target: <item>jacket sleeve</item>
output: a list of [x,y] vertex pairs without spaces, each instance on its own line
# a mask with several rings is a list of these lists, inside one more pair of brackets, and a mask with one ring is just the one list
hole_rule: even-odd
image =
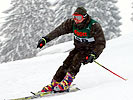
[[66,34],[74,32],[73,31],[73,27],[72,29],[73,25],[73,20],[72,19],[68,19],[60,25],[47,35],[44,37],[47,39],[47,43],[48,42],[60,36]]
[[101,25],[99,23],[95,23],[92,27],[93,36],[95,40],[93,51],[96,55],[96,57],[97,59],[102,52],[106,45],[106,41],[104,35]]

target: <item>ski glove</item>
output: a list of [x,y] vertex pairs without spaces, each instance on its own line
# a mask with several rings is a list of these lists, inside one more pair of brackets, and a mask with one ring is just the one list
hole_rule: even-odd
[[96,55],[94,54],[90,54],[88,57],[87,55],[83,63],[84,65],[88,63],[92,63],[96,58]]
[[46,41],[45,37],[41,37],[43,38],[39,40],[38,43],[37,48],[41,48],[40,49],[45,46],[46,42]]

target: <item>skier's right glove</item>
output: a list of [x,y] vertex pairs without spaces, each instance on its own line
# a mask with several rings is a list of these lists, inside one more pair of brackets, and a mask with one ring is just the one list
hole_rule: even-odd
[[87,55],[83,63],[84,65],[88,63],[92,63],[96,58],[96,55],[92,53],[88,56]]
[[42,37],[38,42],[37,48],[41,48],[40,49],[45,46],[46,42],[47,42],[45,38],[46,37]]

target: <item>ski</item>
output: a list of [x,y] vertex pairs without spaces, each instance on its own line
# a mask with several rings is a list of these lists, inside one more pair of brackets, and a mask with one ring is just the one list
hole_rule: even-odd
[[53,92],[55,91],[51,92],[41,92],[35,93],[31,92],[33,95],[25,97],[13,99],[7,99],[10,100],[30,100],[38,98],[41,98],[53,96],[60,95],[68,93],[75,92],[81,89],[79,89],[79,88],[75,86],[75,84],[71,85],[71,87],[69,88],[70,89],[62,92],[61,91],[57,92]]

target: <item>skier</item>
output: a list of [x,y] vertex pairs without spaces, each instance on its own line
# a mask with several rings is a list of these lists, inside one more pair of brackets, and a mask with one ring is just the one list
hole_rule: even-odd
[[91,18],[84,7],[78,7],[75,11],[73,15],[72,14],[73,18],[69,19],[68,19],[59,26],[54,30],[44,37],[41,38],[38,43],[37,48],[41,48],[47,44],[45,43],[47,43],[56,38],[62,35],[70,33],[74,33],[74,43],[75,47],[69,54],[69,55],[63,63],[63,65],[59,67],[50,84],[42,88],[41,92],[60,91],[64,91],[68,89],[73,81],[73,80],[79,71],[82,63],[83,64],[91,63],[96,59],[97,59],[102,52],[105,47],[106,42],[105,39],[102,28],[98,22]]

